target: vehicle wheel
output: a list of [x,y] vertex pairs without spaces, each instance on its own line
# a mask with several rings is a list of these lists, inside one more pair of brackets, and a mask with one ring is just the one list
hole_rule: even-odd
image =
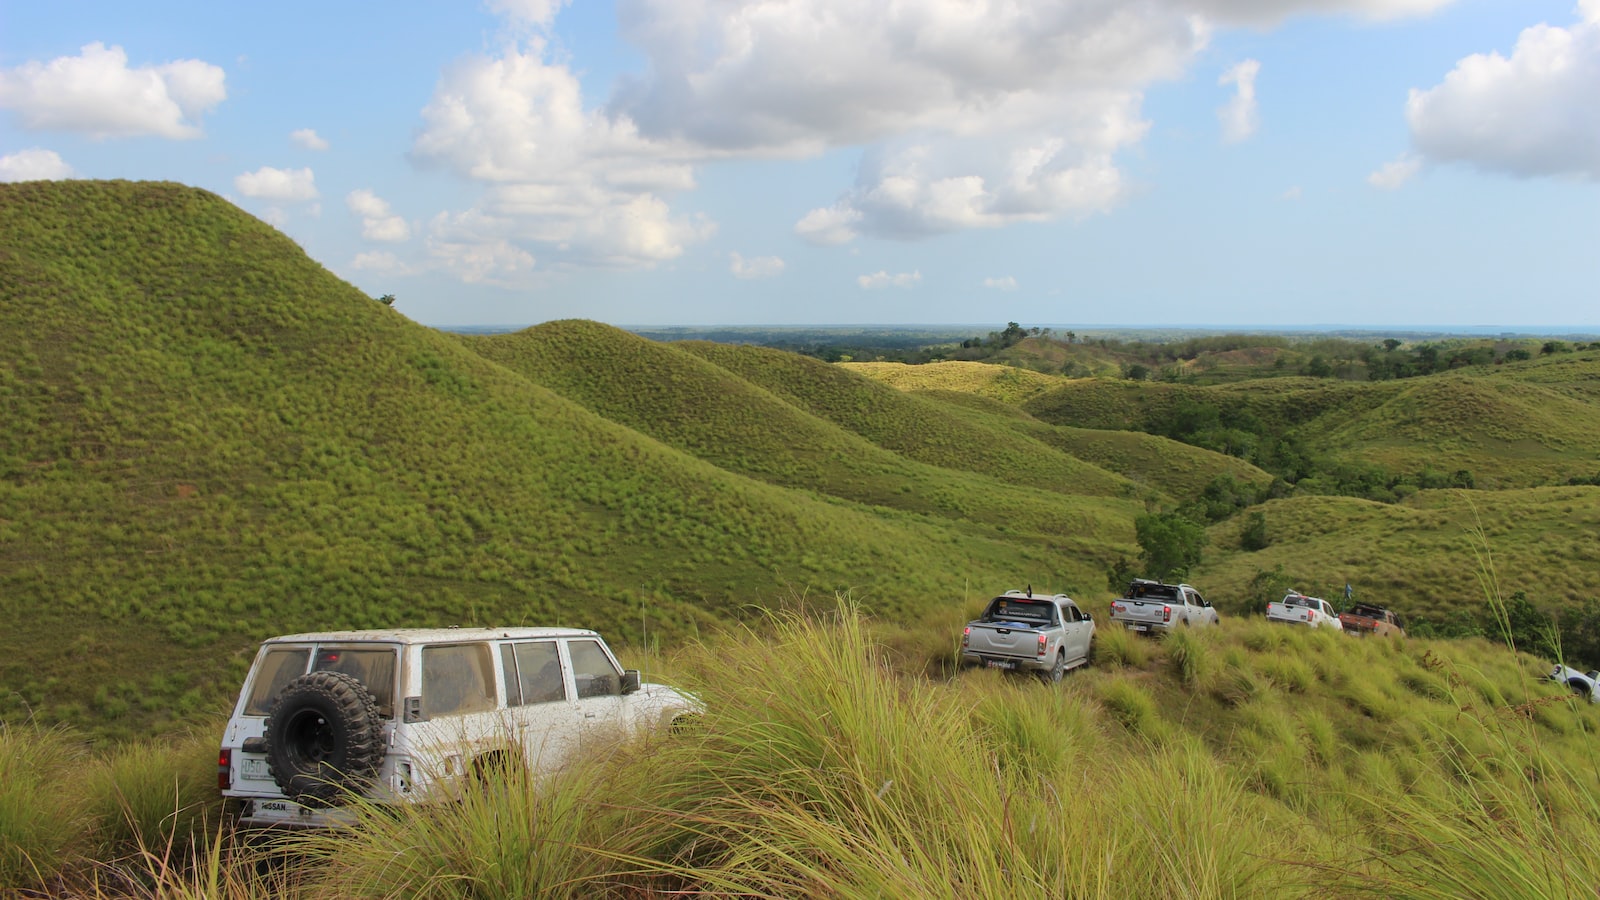
[[1571,691],[1576,695],[1587,698],[1591,696],[1593,692],[1590,686],[1579,679],[1574,678],[1569,680],[1568,685]]
[[1047,683],[1052,684],[1059,683],[1063,678],[1065,671],[1065,658],[1064,651],[1058,651],[1054,664],[1049,670],[1040,674],[1041,679]]
[[343,793],[363,787],[383,758],[385,749],[375,698],[360,680],[346,673],[314,672],[295,678],[275,697],[265,724],[269,773],[287,797],[309,806],[333,805]]

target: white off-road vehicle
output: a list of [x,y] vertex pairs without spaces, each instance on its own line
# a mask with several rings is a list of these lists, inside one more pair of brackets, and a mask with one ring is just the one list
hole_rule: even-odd
[[260,647],[224,734],[218,761],[218,785],[244,825],[317,827],[346,824],[355,818],[345,805],[356,795],[382,804],[450,795],[466,781],[496,768],[522,764],[537,777],[554,771],[583,749],[644,729],[681,724],[702,712],[700,701],[667,686],[641,683],[638,670],[624,670],[596,631],[567,628],[445,628],[308,633],[271,638]]

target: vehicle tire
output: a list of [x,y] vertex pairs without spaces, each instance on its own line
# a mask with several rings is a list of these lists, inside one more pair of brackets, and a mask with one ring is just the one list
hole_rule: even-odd
[[346,673],[313,672],[294,679],[282,689],[272,703],[265,725],[268,770],[286,797],[308,806],[334,805],[343,794],[364,787],[386,753],[375,697],[360,680]]
[[1054,664],[1049,670],[1040,673],[1040,678],[1048,684],[1055,684],[1062,681],[1065,671],[1065,658],[1064,651],[1058,651]]
[[1571,691],[1576,695],[1587,698],[1591,697],[1593,692],[1590,686],[1577,678],[1573,678],[1568,681],[1568,685]]

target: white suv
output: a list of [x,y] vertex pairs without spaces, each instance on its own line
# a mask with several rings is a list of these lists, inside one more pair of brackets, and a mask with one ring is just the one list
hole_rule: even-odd
[[552,772],[586,744],[640,729],[680,724],[703,710],[698,700],[664,685],[642,684],[637,670],[623,670],[596,631],[568,628],[448,628],[311,633],[272,638],[261,645],[224,734],[219,758],[218,789],[236,805],[242,825],[328,826],[348,823],[354,817],[340,805],[353,794],[382,802],[417,800],[493,767],[523,764],[536,774]]

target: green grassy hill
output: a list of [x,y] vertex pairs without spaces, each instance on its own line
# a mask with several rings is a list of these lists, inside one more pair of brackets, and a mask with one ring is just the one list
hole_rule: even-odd
[[[900,455],[805,410],[675,344],[654,343],[600,323],[561,320],[512,334],[463,337],[469,347],[607,418],[730,471],[791,488],[822,493],[848,501],[934,515],[966,522],[1005,523],[1008,534],[1105,535],[1126,539],[1126,523],[1135,506],[1084,495],[1132,492],[1132,486],[1102,472],[1063,486],[1059,493],[1047,494],[985,474],[936,466]],[[801,370],[808,377],[830,372],[827,366]]]
[[990,474],[1014,484],[1080,495],[1115,495],[1129,491],[1125,479],[1006,428],[966,421],[950,413],[946,406],[898,391],[858,374],[807,357],[751,346],[686,342],[681,346],[821,417],[899,454],[940,467]]
[[[0,715],[72,720],[109,733],[136,733],[228,701],[254,644],[269,634],[319,628],[442,623],[599,624],[620,641],[651,634],[679,635],[800,593],[850,587],[884,611],[947,601],[954,585],[1093,582],[1108,544],[1127,546],[1132,529],[1081,505],[1068,535],[1032,535],[1008,522],[933,517],[839,501],[758,481],[713,465],[600,415],[475,352],[456,337],[418,326],[332,276],[281,234],[212,194],[171,184],[64,182],[0,185],[0,335],[8,348],[0,369],[0,620]],[[1083,484],[1114,494],[1119,478],[1079,463]]]

